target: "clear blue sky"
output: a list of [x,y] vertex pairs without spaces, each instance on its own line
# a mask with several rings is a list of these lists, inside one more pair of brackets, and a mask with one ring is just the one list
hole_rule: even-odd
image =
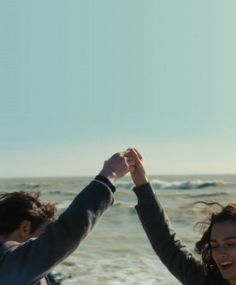
[[235,19],[236,0],[199,0],[195,1],[183,0],[92,0],[33,0],[2,0],[0,4],[0,177],[23,176],[93,175],[100,169],[103,161],[114,152],[135,145],[143,153],[150,173],[154,174],[215,173],[236,173],[236,79],[236,50]]

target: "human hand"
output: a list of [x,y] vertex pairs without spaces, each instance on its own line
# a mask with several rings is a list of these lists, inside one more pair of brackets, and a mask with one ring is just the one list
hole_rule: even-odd
[[139,186],[148,183],[149,181],[146,175],[146,171],[144,165],[142,156],[137,149],[133,148],[129,148],[126,152],[127,160],[128,162],[131,161],[131,163],[129,163],[129,170],[133,181],[136,186]]
[[105,177],[111,181],[113,183],[118,179],[126,175],[129,171],[129,167],[127,161],[127,157],[126,157],[124,152],[118,152],[111,156],[109,159],[105,161],[102,169],[99,174]]

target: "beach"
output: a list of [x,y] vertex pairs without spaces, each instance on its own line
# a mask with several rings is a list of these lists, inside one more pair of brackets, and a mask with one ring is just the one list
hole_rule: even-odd
[[[152,249],[135,212],[136,198],[132,190],[133,184],[128,176],[116,184],[115,202],[113,207],[108,210],[92,231],[75,252],[65,261],[54,269],[59,272],[68,276],[62,284],[68,285],[77,284],[107,285],[136,284],[155,285],[180,284],[168,271],[160,261]],[[207,214],[202,204],[193,204],[198,201],[217,201],[223,203],[236,201],[236,175],[183,175],[179,176],[151,176],[150,179],[154,189],[163,204],[180,239],[193,251],[195,242],[199,239],[200,233],[195,224],[203,219]],[[27,191],[40,191],[43,199],[57,202],[58,214],[62,212],[70,203],[75,196],[88,184],[92,177],[60,177],[56,178],[16,178],[0,179],[0,192],[10,192],[22,190]]]

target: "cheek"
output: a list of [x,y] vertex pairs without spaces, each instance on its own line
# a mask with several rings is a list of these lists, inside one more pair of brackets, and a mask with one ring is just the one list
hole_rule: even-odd
[[216,261],[217,254],[215,250],[211,250],[211,256],[214,261]]
[[212,250],[211,253],[212,258],[216,263],[217,259],[219,259],[222,255],[229,256],[232,260],[233,258],[236,262],[236,246],[232,246],[234,247],[226,247],[226,248],[223,252],[219,250],[220,251],[216,250]]
[[228,252],[231,257],[235,259],[233,260],[236,260],[236,246],[234,246],[230,248]]

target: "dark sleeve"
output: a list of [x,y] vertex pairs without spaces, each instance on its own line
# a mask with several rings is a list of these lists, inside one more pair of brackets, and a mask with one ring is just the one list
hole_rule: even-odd
[[146,233],[154,250],[161,260],[172,274],[183,284],[190,285],[197,285],[202,284],[204,277],[203,265],[191,254],[176,236],[175,231],[171,227],[169,220],[165,213],[165,212],[149,184],[140,186],[133,189],[138,199],[138,203],[136,207],[136,210]]
[[[98,219],[103,213],[114,201],[111,189],[104,183],[100,183],[99,181],[92,181],[84,190],[79,193],[64,213],[54,222],[48,226],[44,234],[35,240],[31,240],[7,252],[1,262],[0,268],[0,284],[17,284],[21,285],[30,284],[35,284],[54,266],[63,260],[78,247],[78,246],[92,228]],[[8,281],[5,283],[1,283],[4,279]]]

